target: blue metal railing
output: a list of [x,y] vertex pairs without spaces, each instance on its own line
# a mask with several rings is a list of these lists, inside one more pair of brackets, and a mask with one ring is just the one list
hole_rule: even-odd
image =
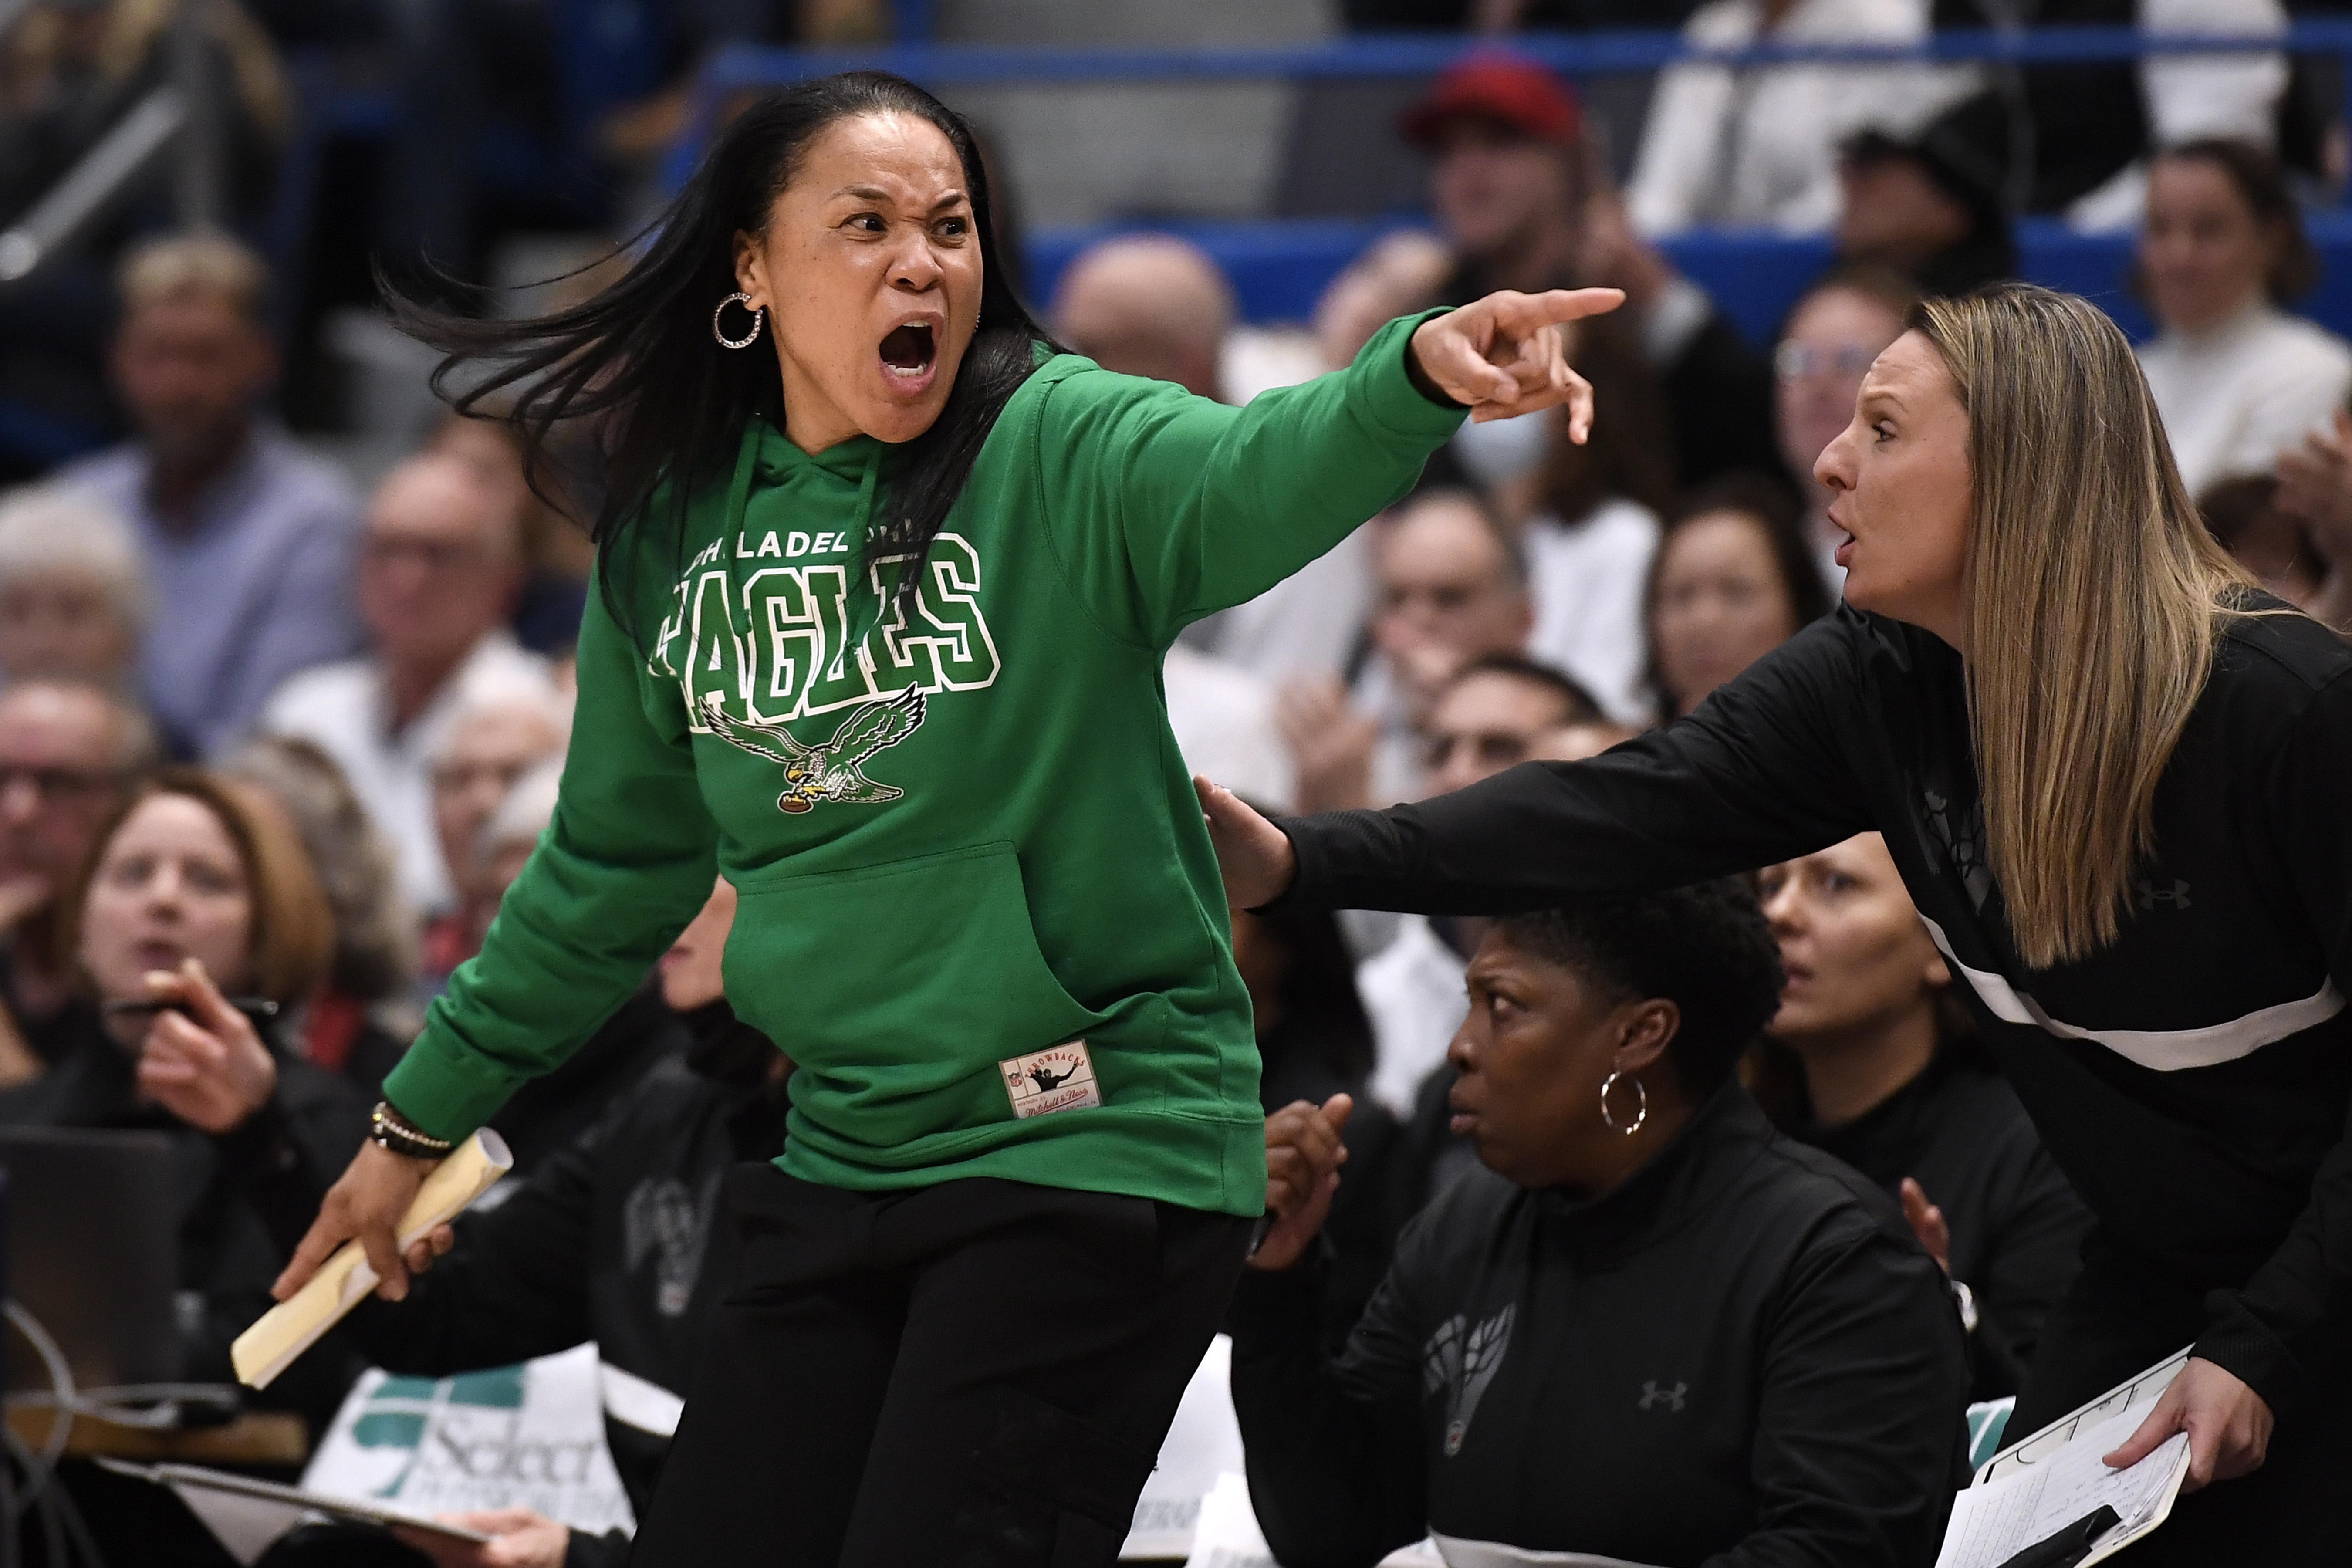
[[[2307,20],[2274,35],[2149,35],[2126,26],[1941,32],[1914,44],[1763,44],[1735,51],[1696,50],[1675,33],[1525,34],[1500,40],[1454,36],[1365,36],[1290,46],[1196,48],[958,45],[918,41],[865,49],[732,48],[709,60],[699,78],[688,130],[666,170],[674,189],[688,175],[730,99],[740,93],[846,68],[887,68],[937,88],[1268,80],[1303,81],[1430,78],[1467,54],[1504,47],[1575,78],[1644,73],[1694,59],[1736,66],[1818,61],[1857,64],[1986,62],[2023,66],[2129,60],[2149,56],[2280,52],[2338,57],[2352,95],[2352,20]],[[1227,222],[1155,219],[1147,226],[1187,235],[1202,243],[1231,273],[1249,320],[1298,319],[1337,267],[1399,217]],[[1825,238],[1699,230],[1665,245],[1675,262],[1708,286],[1752,339],[1768,335],[1791,294],[1828,258]],[[2130,253],[2128,236],[2077,236],[2053,219],[2027,219],[2018,226],[2021,268],[2027,277],[2097,296],[2136,334],[2148,328],[2143,313],[2119,289]],[[2352,331],[2352,216],[2317,215],[2312,230],[2332,267],[2327,283],[2306,307],[2338,331]],[[1135,224],[1113,224],[1025,236],[1032,293],[1047,298],[1063,266],[1086,242]]]

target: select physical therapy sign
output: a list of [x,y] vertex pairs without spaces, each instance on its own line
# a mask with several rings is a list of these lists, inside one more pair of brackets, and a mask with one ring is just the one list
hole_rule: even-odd
[[372,1369],[354,1385],[304,1476],[306,1490],[392,1503],[417,1514],[521,1507],[588,1532],[634,1529],[634,1516],[606,1447],[598,1359],[593,1343],[514,1366],[436,1380],[397,1376]]

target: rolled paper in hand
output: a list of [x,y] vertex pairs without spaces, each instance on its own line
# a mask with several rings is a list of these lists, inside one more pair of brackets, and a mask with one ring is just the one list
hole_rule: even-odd
[[[292,1297],[272,1308],[232,1343],[232,1362],[239,1381],[257,1390],[266,1387],[375,1288],[379,1279],[357,1241],[341,1246]],[[498,1133],[485,1127],[445,1157],[426,1178],[400,1225],[396,1237],[403,1251],[462,1212],[512,1167],[512,1156]]]

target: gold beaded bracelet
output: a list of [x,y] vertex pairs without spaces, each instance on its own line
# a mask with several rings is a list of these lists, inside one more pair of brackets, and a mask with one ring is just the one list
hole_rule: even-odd
[[435,1138],[417,1128],[386,1100],[379,1100],[371,1113],[370,1134],[372,1142],[395,1154],[418,1159],[438,1159],[449,1153],[455,1145],[452,1141]]

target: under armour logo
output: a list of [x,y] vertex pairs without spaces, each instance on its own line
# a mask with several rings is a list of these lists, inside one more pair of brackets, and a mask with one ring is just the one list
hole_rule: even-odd
[[2190,908],[2189,883],[2176,879],[2169,889],[2158,889],[2150,881],[2141,880],[2136,883],[2138,907],[2144,910],[2151,910],[2159,903],[2167,903],[2176,910]]
[[1645,1380],[1638,1405],[1639,1410],[1647,1411],[1663,1403],[1671,1413],[1681,1413],[1685,1407],[1688,1386],[1686,1382],[1677,1382],[1671,1389],[1661,1389],[1654,1380]]

